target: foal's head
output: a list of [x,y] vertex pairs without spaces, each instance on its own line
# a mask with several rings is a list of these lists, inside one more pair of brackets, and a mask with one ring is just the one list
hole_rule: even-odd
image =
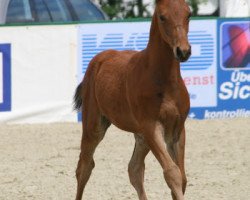
[[156,0],[156,15],[161,35],[166,43],[172,48],[176,59],[182,62],[186,61],[190,57],[191,53],[191,48],[187,36],[189,28],[189,19],[191,15],[190,9],[185,0]]

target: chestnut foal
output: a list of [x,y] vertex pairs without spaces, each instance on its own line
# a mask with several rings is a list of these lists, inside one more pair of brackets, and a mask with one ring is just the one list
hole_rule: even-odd
[[184,166],[185,131],[184,124],[190,108],[189,96],[180,74],[180,62],[186,61],[191,54],[191,48],[187,38],[189,24],[190,10],[184,0],[157,0],[155,11],[152,21],[149,41],[146,49],[140,52],[132,51],[123,51],[107,50],[95,56],[90,63],[82,83],[77,87],[75,95],[75,109],[82,109],[82,120],[83,132],[81,146],[81,151],[76,172],[77,182],[78,182],[76,200],[81,200],[84,188],[91,174],[94,165],[93,155],[97,146],[103,138],[107,129],[111,123],[123,130],[134,133],[135,139],[135,145],[133,154],[128,167],[130,181],[137,192],[140,200],[147,200],[144,188],[144,159],[150,150],[157,159],[162,167],[165,180],[171,191],[174,200],[184,200],[184,194],[186,186],[186,178]]

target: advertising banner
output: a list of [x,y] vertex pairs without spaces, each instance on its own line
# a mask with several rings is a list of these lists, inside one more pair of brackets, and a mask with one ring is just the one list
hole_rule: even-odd
[[[195,118],[202,119],[227,118],[242,117],[250,117],[250,24],[249,20],[243,19],[231,20],[223,19],[219,19],[217,28],[218,40],[218,47],[217,45],[218,52],[217,75],[217,105],[214,107],[207,108],[209,107],[192,108],[191,111],[190,116]],[[211,98],[207,94],[201,94],[209,98]]]
[[222,20],[222,19],[218,21],[219,38],[220,40],[218,49],[219,49],[218,77],[218,108],[219,112],[223,112],[223,117],[250,117],[250,20]]
[[[209,107],[213,107],[217,106],[217,34],[216,30],[217,24],[217,20],[194,20],[190,22],[189,40],[192,47],[192,55],[187,63],[181,63],[181,70],[183,79],[188,89],[190,96],[192,108]],[[85,24],[79,27],[78,38],[79,48],[78,53],[80,58],[78,67],[79,81],[81,81],[83,76],[90,61],[96,54],[107,49],[126,50],[137,50],[139,51],[145,49],[148,41],[150,26],[150,22],[128,22],[130,23],[89,24]],[[196,118],[196,111],[191,110],[191,117]]]

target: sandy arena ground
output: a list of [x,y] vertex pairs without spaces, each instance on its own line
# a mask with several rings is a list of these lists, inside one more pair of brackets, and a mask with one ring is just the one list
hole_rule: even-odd
[[[66,124],[32,125],[0,125],[0,200],[24,200],[28,199],[41,200],[67,200],[74,199],[76,189],[75,170],[78,159],[81,134],[81,124],[64,123]],[[187,127],[186,167],[188,182],[185,200],[250,200],[250,118],[244,119],[199,121],[188,120]],[[110,127],[105,138],[98,148],[95,155],[96,166],[85,190],[84,199],[89,200],[136,200],[137,196],[129,181],[127,173],[127,165],[133,152],[134,142],[133,135],[119,130],[114,127]],[[150,152],[146,160],[146,170],[145,185],[149,200],[171,199],[169,190],[164,182],[161,167]]]

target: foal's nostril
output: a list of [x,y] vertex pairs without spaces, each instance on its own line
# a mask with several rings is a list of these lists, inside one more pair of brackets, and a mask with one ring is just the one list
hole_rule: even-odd
[[178,46],[176,52],[178,58],[181,59],[183,56],[183,52],[182,51]]
[[178,46],[176,49],[176,55],[178,59],[182,62],[186,61],[190,56],[191,54],[191,48],[190,48],[187,50],[181,50],[180,46],[179,48]]

